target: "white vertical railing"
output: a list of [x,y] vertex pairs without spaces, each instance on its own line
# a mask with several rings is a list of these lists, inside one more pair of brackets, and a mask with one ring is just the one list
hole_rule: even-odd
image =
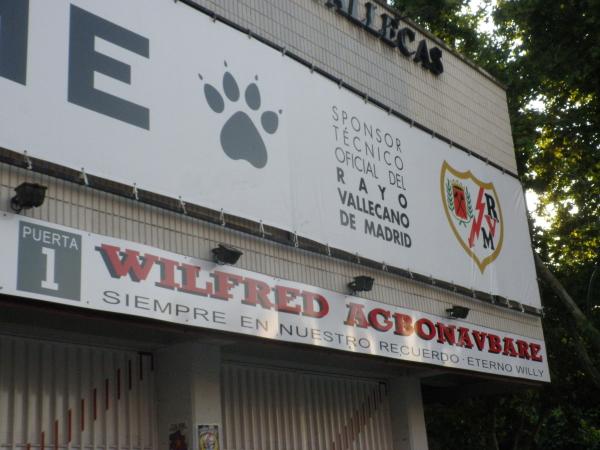
[[379,450],[392,448],[391,426],[389,402],[385,385],[378,380],[360,379],[279,369],[256,367],[250,365],[228,362],[222,367],[223,431],[222,450]]
[[135,352],[100,348],[0,335],[0,450],[153,450],[157,448],[154,376],[150,356],[143,356]]

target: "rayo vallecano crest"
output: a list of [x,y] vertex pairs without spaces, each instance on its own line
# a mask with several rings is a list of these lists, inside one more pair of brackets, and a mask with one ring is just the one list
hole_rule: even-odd
[[446,215],[450,226],[454,234],[463,248],[474,260],[482,273],[487,265],[494,261],[501,251],[503,240],[503,221],[499,197],[493,184],[484,182],[475,177],[470,171],[460,172],[451,167],[445,160],[441,170],[441,194]]

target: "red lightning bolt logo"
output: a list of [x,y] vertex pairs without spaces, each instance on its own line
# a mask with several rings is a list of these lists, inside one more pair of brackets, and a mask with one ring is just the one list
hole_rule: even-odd
[[484,214],[485,203],[483,202],[484,188],[480,187],[477,199],[476,209],[478,210],[478,215],[476,219],[473,223],[468,241],[470,249],[474,246],[475,242],[479,237],[483,220]]

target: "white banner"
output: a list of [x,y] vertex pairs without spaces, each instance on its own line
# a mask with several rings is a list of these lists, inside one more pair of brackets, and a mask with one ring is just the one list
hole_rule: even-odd
[[1,257],[0,287],[5,294],[27,297],[73,306],[136,316],[283,341],[319,346],[340,350],[497,375],[541,381],[550,381],[544,342],[477,326],[465,321],[449,319],[339,293],[172,253],[131,242],[109,238],[18,216],[4,214],[0,219]]
[[26,150],[33,156],[161,194],[272,225],[347,252],[472,289],[489,292],[539,308],[540,304],[522,190],[519,181],[385,112],[272,49],[181,3],[165,0],[128,0],[126,8],[121,0],[36,0],[16,2],[0,0],[0,14],[3,25],[0,35],[8,57],[0,55],[0,146],[19,151]]

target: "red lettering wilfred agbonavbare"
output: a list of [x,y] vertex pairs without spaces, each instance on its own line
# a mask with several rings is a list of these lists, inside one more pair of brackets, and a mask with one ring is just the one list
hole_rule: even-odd
[[101,255],[111,276],[118,279],[128,277],[135,282],[146,282],[152,270],[156,266],[160,267],[160,279],[153,284],[157,287],[194,295],[226,301],[234,298],[233,290],[239,286],[243,287],[244,293],[241,303],[252,306],[259,306],[268,310],[272,309],[285,313],[300,315],[316,318],[321,318],[327,315],[329,311],[329,304],[325,297],[319,294],[281,285],[271,286],[263,281],[217,270],[213,271],[207,275],[210,280],[199,284],[199,275],[202,270],[199,266],[191,265],[149,254],[141,254],[137,251],[128,249],[122,250],[118,247],[106,244],[102,244],[97,250]]
[[481,352],[486,351],[493,354],[498,354],[540,362],[544,360],[540,354],[541,348],[540,344],[530,343],[520,339],[516,340],[509,337],[503,337],[490,333],[470,329],[462,326],[458,328],[454,325],[449,325],[439,322],[435,323],[426,318],[421,318],[415,321],[413,317],[406,314],[396,313],[380,308],[374,308],[367,312],[364,305],[356,303],[348,303],[348,315],[344,324],[361,328],[372,328],[380,332],[391,332],[399,336],[410,336],[415,334],[421,339],[428,341],[436,339],[438,343],[470,349],[475,349]]

